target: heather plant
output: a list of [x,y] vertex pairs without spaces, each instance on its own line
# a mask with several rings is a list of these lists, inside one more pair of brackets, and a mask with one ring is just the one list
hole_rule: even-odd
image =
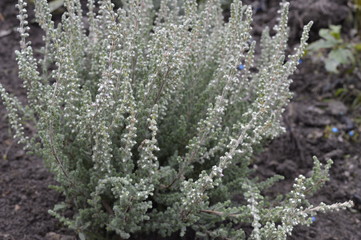
[[[236,0],[232,3],[230,22],[224,23],[220,0],[208,0],[200,7],[195,0],[176,1],[162,0],[159,10],[155,11],[151,0],[131,0],[122,2],[122,7],[114,11],[110,0],[100,0],[96,6],[93,0],[87,2],[88,12],[84,14],[79,0],[64,0],[67,10],[58,24],[53,23],[47,0],[36,0],[36,20],[44,31],[44,45],[41,59],[34,58],[32,46],[27,40],[29,30],[24,0],[18,0],[20,27],[20,51],[16,52],[20,75],[27,91],[27,103],[25,107],[0,85],[1,97],[9,112],[8,117],[16,137],[28,150],[40,154],[60,185],[55,187],[65,195],[65,202],[56,205],[50,213],[79,234],[80,239],[111,239],[115,236],[126,239],[156,232],[165,237],[177,232],[182,236],[192,228],[199,239],[284,239],[291,234],[293,226],[300,224],[309,225],[317,212],[335,210],[351,206],[351,202],[314,206],[306,200],[327,180],[331,161],[323,165],[315,157],[313,173],[310,177],[298,176],[290,192],[273,199],[264,195],[264,190],[282,178],[277,175],[264,181],[252,177],[252,154],[266,140],[277,136],[284,131],[281,122],[281,115],[291,96],[289,91],[290,75],[295,71],[300,57],[304,52],[311,24],[306,25],[299,45],[292,55],[286,56],[288,2],[281,2],[279,22],[272,37],[266,28],[260,41],[261,54],[255,59],[256,44],[251,35],[252,9]],[[30,122],[38,129],[34,136],[25,134],[24,122]],[[234,195],[239,197],[232,201]]]

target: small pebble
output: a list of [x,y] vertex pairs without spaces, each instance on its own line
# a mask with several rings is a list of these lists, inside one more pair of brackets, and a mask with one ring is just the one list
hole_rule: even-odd
[[347,106],[340,101],[333,100],[328,103],[328,109],[332,115],[339,116],[341,116],[345,114],[348,110]]
[[20,210],[21,206],[17,204],[14,206],[14,210],[16,211]]

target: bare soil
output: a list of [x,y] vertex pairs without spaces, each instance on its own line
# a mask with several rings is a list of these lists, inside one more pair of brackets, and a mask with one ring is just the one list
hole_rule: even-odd
[[[269,143],[262,153],[255,157],[253,166],[260,177],[265,178],[277,174],[285,175],[286,179],[272,188],[268,194],[289,191],[295,177],[301,174],[308,175],[312,167],[312,156],[318,156],[322,161],[331,157],[334,161],[329,182],[311,200],[316,204],[320,202],[331,203],[346,201],[351,199],[355,201],[355,207],[350,210],[319,215],[310,227],[296,227],[293,236],[288,239],[297,240],[319,239],[324,240],[361,240],[361,159],[360,136],[361,111],[359,106],[350,105],[356,97],[351,89],[361,89],[361,80],[353,75],[328,75],[321,66],[306,58],[293,78],[292,90],[296,94],[284,113],[284,120],[287,133]],[[13,140],[4,106],[0,104],[0,240],[55,240],[76,239],[75,233],[65,229],[61,224],[47,213],[58,201],[62,200],[62,196],[48,187],[56,183],[39,158],[27,155]],[[292,28],[290,45],[294,45],[300,34],[300,30],[305,23],[312,19],[316,22],[310,40],[316,40],[319,27],[327,27],[330,23],[343,25],[345,32],[352,26],[347,20],[351,12],[347,5],[348,0],[321,1],[296,0],[291,2],[291,18],[290,27]],[[0,0],[0,81],[8,91],[17,96],[25,103],[25,90],[21,87],[22,82],[18,77],[14,51],[18,48],[19,37],[15,29],[18,25],[14,0]],[[254,34],[258,37],[264,24],[273,25],[278,7],[279,0],[250,1],[244,1],[254,5],[255,13]],[[31,41],[35,49],[41,46],[41,31],[37,25],[31,22]],[[341,98],[335,98],[335,91],[341,88],[349,89],[349,94]],[[149,235],[149,239],[158,239]]]

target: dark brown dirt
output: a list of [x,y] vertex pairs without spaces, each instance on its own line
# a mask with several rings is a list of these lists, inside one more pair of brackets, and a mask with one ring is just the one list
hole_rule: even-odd
[[[361,171],[360,124],[361,115],[360,106],[351,106],[350,104],[356,96],[349,89],[349,94],[340,100],[333,96],[337,88],[360,89],[361,80],[351,76],[328,76],[320,66],[316,65],[306,58],[294,77],[292,89],[295,93],[294,99],[285,112],[284,119],[287,133],[271,142],[265,150],[255,158],[254,166],[260,176],[265,178],[279,173],[287,178],[271,189],[275,192],[289,191],[293,179],[300,174],[307,175],[312,167],[312,156],[316,154],[322,161],[330,157],[335,161],[331,173],[331,180],[311,200],[316,204],[322,201],[328,203],[340,202],[352,199],[357,203],[353,209],[339,212],[319,215],[309,228],[297,227],[289,239],[296,240],[312,239],[329,240],[361,240]],[[0,104],[0,240],[10,240],[75,239],[75,234],[64,229],[61,224],[47,213],[63,197],[58,193],[49,189],[49,185],[56,184],[51,175],[44,167],[40,159],[27,156],[13,140],[7,121],[5,108]],[[18,24],[13,0],[0,0],[0,81],[7,90],[25,102],[25,93],[18,78],[14,50],[18,48],[19,37],[15,30]],[[325,0],[311,1],[296,0],[291,2],[291,26],[294,30],[289,44],[294,44],[303,25],[311,19],[316,22],[311,38],[316,40],[319,27],[327,27],[328,23],[343,24],[347,30],[350,25],[347,21],[350,11],[345,0],[323,1]],[[254,33],[258,36],[264,24],[273,24],[279,0],[248,1],[255,6],[255,16]],[[32,24],[31,40],[36,48],[41,45],[41,32],[36,24]],[[351,129],[355,134],[351,138],[350,134]],[[332,132],[332,128],[337,128],[338,132]]]
[[[312,156],[317,156],[322,162],[330,158],[334,161],[330,174],[330,180],[310,201],[316,205],[321,202],[329,203],[342,202],[353,199],[356,205],[354,209],[333,213],[321,214],[316,217],[316,221],[309,227],[296,227],[293,236],[288,239],[296,240],[307,239],[341,240],[361,239],[361,215],[360,211],[361,175],[361,163],[360,159],[361,153],[359,131],[355,119],[360,118],[360,109],[351,109],[337,99],[330,98],[333,88],[323,93],[322,89],[333,79],[324,74],[311,71],[314,66],[307,58],[294,78],[293,89],[296,93],[294,98],[287,108],[284,116],[284,120],[287,133],[271,142],[264,152],[258,156],[256,161],[257,171],[261,176],[268,177],[277,174],[285,176],[286,180],[279,183],[272,189],[276,192],[288,191],[293,183],[293,179],[300,174],[309,175],[313,164]],[[351,138],[350,131],[354,131],[355,135]],[[332,128],[337,128],[338,132],[332,132]]]
[[[16,144],[12,137],[6,117],[6,112],[2,104],[0,107],[0,214],[0,240],[37,240],[43,239],[46,234],[50,232],[66,233],[66,232],[58,222],[46,212],[53,207],[55,203],[61,200],[61,194],[49,189],[49,185],[56,184],[51,175],[44,167],[42,161],[37,158],[27,156],[20,146]],[[17,26],[16,13],[13,0],[2,0],[0,3],[0,81],[6,88],[10,92],[18,96],[25,103],[25,93],[24,89],[20,87],[21,83],[17,76],[17,67],[14,50],[18,48],[19,37],[15,30]],[[38,28],[33,28],[35,33],[31,38],[34,45],[39,46],[41,39]]]

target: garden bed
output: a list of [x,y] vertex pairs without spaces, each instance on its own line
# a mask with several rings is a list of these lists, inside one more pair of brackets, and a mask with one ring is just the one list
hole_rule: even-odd
[[[316,204],[322,202],[329,203],[342,202],[351,199],[355,201],[355,207],[350,210],[318,215],[310,227],[297,227],[291,239],[305,239],[344,240],[361,239],[361,153],[359,131],[357,121],[361,116],[360,107],[351,108],[347,101],[334,97],[334,91],[338,88],[352,85],[361,89],[361,79],[342,76],[331,76],[325,72],[322,67],[314,64],[306,57],[293,78],[292,90],[295,94],[284,115],[284,120],[287,133],[272,141],[254,160],[253,166],[258,176],[265,178],[277,174],[285,175],[286,179],[275,186],[266,194],[271,196],[279,192],[284,192],[290,189],[293,179],[300,174],[308,175],[312,165],[312,156],[316,155],[322,160],[332,158],[334,163],[331,173],[331,180],[311,200]],[[66,229],[55,219],[46,212],[62,199],[62,196],[48,187],[56,183],[49,172],[45,169],[41,160],[33,156],[29,156],[14,142],[7,120],[4,106],[0,106],[0,239],[8,240],[75,239],[74,233]],[[8,91],[17,96],[25,103],[25,91],[21,86],[21,81],[18,77],[14,51],[18,48],[19,37],[15,29],[18,24],[13,0],[2,0],[0,6],[0,81]],[[311,16],[305,14],[307,5],[300,6],[299,1],[293,1],[291,11],[291,26],[295,29],[301,29],[303,22],[311,18],[316,22],[311,39],[316,39],[317,28],[324,27],[324,16],[315,14]],[[266,23],[272,24],[279,1],[260,1],[267,5],[255,5],[256,11],[254,28],[255,35],[259,34],[260,26]],[[339,6],[330,21],[341,23],[346,11],[344,7],[346,1],[330,1]],[[41,31],[35,23],[31,23],[31,40],[35,48],[41,46]],[[291,45],[298,36],[298,32],[292,32]]]

